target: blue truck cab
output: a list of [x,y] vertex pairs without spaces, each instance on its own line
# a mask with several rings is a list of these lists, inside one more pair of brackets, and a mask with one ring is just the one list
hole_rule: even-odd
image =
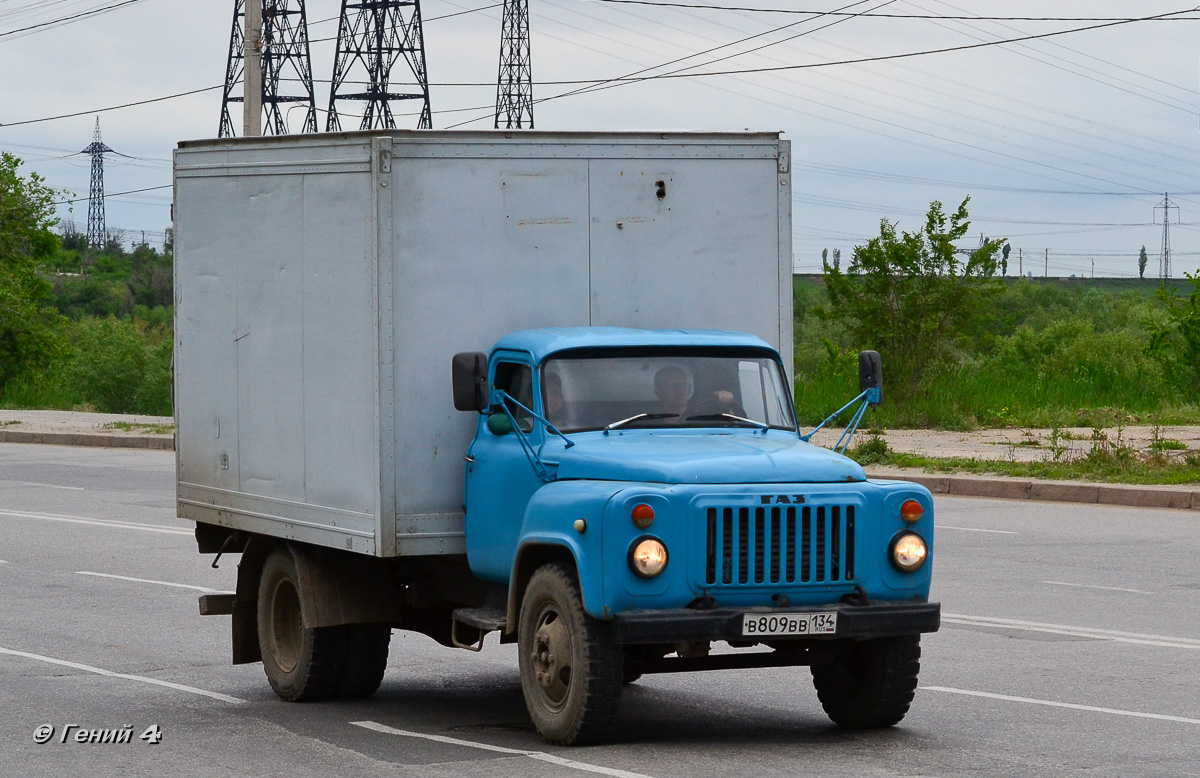
[[[458,354],[454,361],[455,406],[480,416],[466,459],[464,507],[467,557],[472,574],[507,594],[503,617],[491,624],[519,643],[522,683],[530,713],[543,736],[555,743],[583,742],[601,736],[613,719],[621,687],[644,673],[774,666],[809,666],[825,712],[839,725],[862,728],[893,725],[906,714],[917,680],[920,633],[938,630],[940,605],[928,602],[934,534],[932,495],[918,484],[868,480],[857,462],[807,441],[797,426],[786,372],[777,351],[758,337],[733,332],[602,328],[522,330],[500,339],[489,354]],[[712,645],[722,641],[743,651],[712,653]]]

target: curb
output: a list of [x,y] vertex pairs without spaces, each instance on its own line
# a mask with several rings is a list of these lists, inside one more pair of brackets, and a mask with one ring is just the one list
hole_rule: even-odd
[[867,473],[868,478],[886,480],[904,480],[920,484],[935,494],[957,496],[1042,501],[1056,501],[1155,508],[1200,510],[1200,487],[1184,486],[1176,487],[1033,480],[955,475],[939,475],[898,471],[876,471]]
[[174,437],[137,435],[113,435],[93,433],[32,432],[0,429],[0,443],[27,443],[53,445],[80,446],[161,450],[174,450]]
[[[874,471],[866,473],[868,478],[882,480],[903,480],[920,484],[935,494],[1017,500],[1056,501],[1136,507],[1200,510],[1200,488],[1090,483],[957,475],[945,475],[895,471]],[[19,443],[174,451],[174,436],[114,435],[94,433],[31,432],[0,429],[0,443]]]

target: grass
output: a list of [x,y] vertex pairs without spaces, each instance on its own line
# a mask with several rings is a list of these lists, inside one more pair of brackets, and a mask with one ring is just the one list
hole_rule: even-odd
[[111,430],[117,430],[147,434],[172,435],[175,429],[173,424],[142,424],[119,421],[104,424],[101,428]]
[[[863,440],[859,447],[848,454],[861,464],[923,469],[927,472],[990,474],[1008,477],[1117,483],[1167,485],[1200,484],[1200,452],[1190,452],[1182,456],[1169,455],[1161,446],[1164,441],[1155,439],[1145,451],[1139,451],[1118,441],[1113,443],[1102,434],[1094,436],[1091,449],[1087,453],[1063,456],[1061,450],[1043,461],[1025,462],[959,457],[935,457],[897,452],[890,449],[879,432],[873,430],[871,436]],[[1170,440],[1172,451],[1187,451],[1185,444]]]
[[8,420],[4,421],[0,421],[0,427],[4,427],[18,425],[22,423],[21,421],[17,420]]

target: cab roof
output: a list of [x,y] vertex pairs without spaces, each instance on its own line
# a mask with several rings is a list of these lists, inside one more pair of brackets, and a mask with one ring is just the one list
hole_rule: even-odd
[[579,327],[575,328],[546,328],[516,331],[500,339],[493,349],[530,353],[537,364],[556,352],[580,349],[633,347],[736,347],[766,349],[777,355],[777,350],[759,337],[744,333],[714,330],[655,330],[615,327]]

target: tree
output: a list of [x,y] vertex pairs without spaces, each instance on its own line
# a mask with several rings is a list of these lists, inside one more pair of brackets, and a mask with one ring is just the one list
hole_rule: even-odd
[[1006,277],[1008,268],[1008,259],[1011,252],[1011,245],[1006,242],[1003,247],[1001,264],[1002,276]]
[[1004,239],[986,241],[965,257],[958,254],[953,242],[962,238],[969,229],[966,198],[953,214],[946,216],[939,201],[931,202],[922,231],[897,233],[897,224],[882,219],[879,236],[856,248],[845,274],[838,267],[827,268],[824,276],[830,305],[822,311],[825,318],[841,321],[857,347],[878,349],[886,366],[892,394],[903,400],[914,395],[928,376],[950,362],[955,343],[984,326],[992,297],[1000,290],[997,255]]
[[1193,288],[1187,298],[1182,298],[1174,287],[1169,288],[1163,283],[1156,292],[1156,298],[1165,308],[1166,320],[1153,324],[1147,352],[1156,357],[1167,369],[1167,374],[1173,377],[1188,394],[1188,400],[1194,402],[1200,387],[1200,271],[1196,274],[1185,273]]
[[1145,245],[1144,244],[1141,248],[1138,260],[1139,277],[1144,279],[1144,273],[1148,262],[1148,258]]
[[23,161],[8,153],[0,153],[0,387],[23,370],[45,364],[56,352],[58,344],[56,332],[62,318],[48,302],[52,286],[36,272],[38,265],[54,256],[59,246],[59,238],[51,229],[57,222],[54,213],[55,192],[44,184],[44,180],[34,172],[26,179],[17,172]]

